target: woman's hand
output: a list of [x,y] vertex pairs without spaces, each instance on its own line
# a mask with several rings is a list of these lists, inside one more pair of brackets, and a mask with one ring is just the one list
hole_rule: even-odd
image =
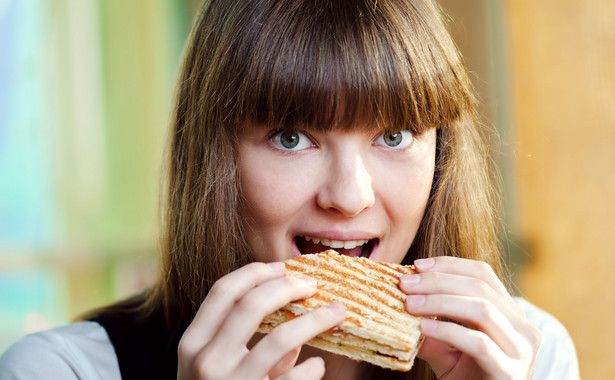
[[248,344],[264,317],[292,301],[313,295],[316,290],[316,282],[309,278],[301,279],[285,276],[284,263],[251,263],[225,276],[215,283],[192,322],[182,337],[178,349],[178,380],[195,379],[253,379],[258,380],[274,378],[319,379],[324,375],[324,361],[320,358],[311,358],[294,367],[301,345],[320,333],[334,327],[344,320],[345,311],[340,304],[334,304],[291,320],[277,327],[249,350]]
[[530,322],[492,270],[490,266],[483,262],[451,257],[439,257],[415,261],[418,274],[401,276],[400,289],[409,295],[406,302],[407,311],[417,315],[432,316],[448,319],[455,322],[429,319],[422,320],[421,329],[426,338],[418,355],[430,364],[438,379],[531,379],[533,364],[540,342],[540,331]]

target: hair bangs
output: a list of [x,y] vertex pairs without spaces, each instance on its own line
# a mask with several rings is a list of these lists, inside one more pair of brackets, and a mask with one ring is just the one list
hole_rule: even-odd
[[388,1],[376,6],[369,0],[322,1],[314,0],[296,0],[292,2],[281,2],[259,16],[250,31],[249,62],[244,70],[237,96],[238,120],[240,124],[262,124],[285,128],[305,127],[320,130],[362,128],[388,130],[407,129],[418,135],[426,128],[449,125],[473,104],[471,92],[462,78],[465,74],[453,45],[441,23],[441,30],[433,30],[433,23],[426,18],[440,17],[436,9],[420,9],[406,1]]

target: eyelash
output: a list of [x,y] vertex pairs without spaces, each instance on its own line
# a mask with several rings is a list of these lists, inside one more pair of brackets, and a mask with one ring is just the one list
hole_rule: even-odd
[[[406,129],[407,130],[389,131],[385,131],[377,135],[374,139],[374,144],[376,145],[395,150],[405,150],[411,148],[415,141],[416,141],[416,137],[410,130]],[[385,138],[392,135],[395,134],[401,134],[402,140],[397,144],[399,145],[405,144],[399,149],[396,144],[396,146],[391,146],[386,143]],[[384,144],[377,144],[375,143],[382,138]],[[409,138],[409,140],[405,142],[405,138]]]
[[283,154],[287,155],[291,155],[296,154],[302,151],[304,149],[298,150],[284,149],[280,148],[275,144],[273,140],[276,135],[283,132],[298,133],[304,135],[309,141],[312,145],[317,147],[318,145],[314,140],[310,134],[305,131],[301,130],[290,130],[282,128],[278,128],[280,129],[275,129],[271,131],[267,134],[266,139],[268,141],[272,144],[273,148]]
[[[410,130],[406,129],[407,130],[391,131],[385,131],[377,134],[373,139],[373,145],[379,146],[393,150],[405,150],[411,148],[415,142],[417,138]],[[287,149],[283,149],[277,146],[276,145],[273,140],[276,135],[280,133],[285,132],[296,133],[301,134],[308,138],[310,142],[313,146],[318,147],[318,144],[314,140],[310,134],[305,131],[301,130],[290,130],[282,128],[278,128],[270,131],[266,136],[266,140],[270,142],[274,148],[281,153],[287,155],[291,155],[296,154],[302,151],[304,149],[297,150]],[[376,144],[376,141],[381,138],[384,138],[388,134],[402,133],[407,132],[411,140],[408,145],[402,148],[398,148],[391,146],[387,144]],[[399,143],[402,144],[403,140]]]

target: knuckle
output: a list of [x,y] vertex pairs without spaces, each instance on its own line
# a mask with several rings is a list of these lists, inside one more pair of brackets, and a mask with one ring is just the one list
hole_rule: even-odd
[[210,366],[205,365],[201,362],[199,362],[195,361],[194,364],[192,373],[194,373],[198,379],[213,379],[215,378],[209,371]]
[[237,306],[237,310],[241,312],[249,313],[253,312],[258,309],[263,303],[264,299],[260,294],[252,292],[245,296],[238,302]]
[[488,301],[481,299],[476,302],[475,310],[480,321],[481,320],[489,320],[492,316],[494,312],[493,310],[493,306]]
[[190,338],[186,335],[184,335],[180,340],[177,350],[179,358],[183,358],[191,356],[193,356],[196,351],[196,350],[193,343],[192,343]]
[[477,336],[475,347],[475,354],[479,356],[487,356],[490,354],[491,348],[489,343],[489,339],[486,335],[482,333],[478,333]]
[[483,261],[478,261],[479,268],[481,272],[489,275],[494,274],[493,269],[488,263]]
[[485,281],[481,280],[476,280],[476,284],[475,286],[477,290],[477,294],[482,294],[480,295],[486,296],[490,295],[493,291],[493,290],[489,284]]
[[209,297],[215,298],[221,296],[227,296],[233,294],[236,287],[234,284],[234,282],[225,277],[223,277],[214,283],[211,288],[209,292]]
[[196,379],[213,380],[233,378],[232,374],[236,369],[235,367],[236,363],[235,361],[213,346],[206,346],[195,358],[191,365],[192,373],[195,375]]
[[260,276],[264,276],[271,272],[270,271],[269,267],[265,263],[261,262],[253,262],[251,263],[246,265],[246,268],[251,271],[255,272],[255,273]]
[[[233,274],[235,272],[220,278],[213,284],[209,292],[210,296],[236,296],[239,291],[242,287],[240,283]],[[239,269],[238,271],[242,271],[242,274],[253,272],[252,277],[265,278],[270,271],[265,263],[255,262],[246,265],[245,267]]]
[[425,298],[425,307],[430,308],[437,310],[442,310],[445,306],[445,301],[442,296],[436,295],[426,295]]
[[213,380],[218,379],[222,377],[220,372],[221,368],[219,365],[216,365],[216,361],[214,360],[213,355],[210,355],[205,352],[197,356],[196,360],[193,362],[193,366],[192,370],[198,379],[202,379]]

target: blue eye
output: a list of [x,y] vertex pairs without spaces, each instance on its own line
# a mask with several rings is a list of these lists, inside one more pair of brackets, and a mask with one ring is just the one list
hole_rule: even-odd
[[305,149],[310,147],[313,145],[310,139],[304,134],[300,132],[292,131],[280,131],[273,135],[271,139],[275,146],[281,149],[286,150],[291,150],[295,151]]
[[410,131],[406,130],[399,131],[388,131],[378,136],[375,141],[376,144],[396,149],[403,149],[409,147],[412,143],[415,140]]

